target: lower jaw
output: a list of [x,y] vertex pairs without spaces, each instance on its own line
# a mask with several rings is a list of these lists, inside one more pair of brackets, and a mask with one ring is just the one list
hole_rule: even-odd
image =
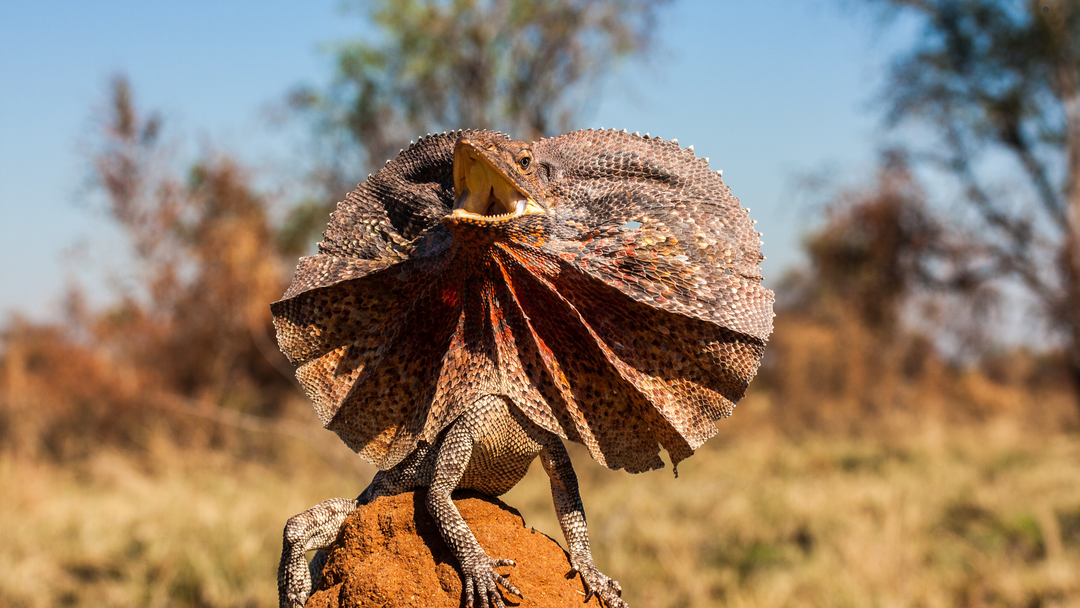
[[523,211],[513,211],[508,213],[496,215],[483,215],[470,212],[464,209],[455,209],[448,217],[496,222],[515,218],[523,215]]

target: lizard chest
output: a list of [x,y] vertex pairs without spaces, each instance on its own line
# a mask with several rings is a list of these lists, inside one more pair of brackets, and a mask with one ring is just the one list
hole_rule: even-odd
[[473,447],[470,461],[458,485],[459,489],[471,489],[493,496],[504,494],[521,480],[530,465],[540,452],[541,446],[510,411],[511,406],[501,399],[491,399],[485,411],[477,412]]

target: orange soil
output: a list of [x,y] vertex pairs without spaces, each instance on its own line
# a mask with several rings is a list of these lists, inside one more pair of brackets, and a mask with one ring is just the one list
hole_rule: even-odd
[[[425,492],[380,498],[354,512],[345,522],[338,538],[332,546],[322,581],[307,603],[308,608],[357,607],[402,608],[406,607],[459,608],[463,605],[462,582],[455,558],[442,539],[424,504]],[[474,492],[461,492],[453,495],[458,509],[489,556],[497,559],[512,558],[518,566],[496,569],[523,592],[523,599],[503,591],[503,598],[507,605],[539,608],[581,606],[585,591],[579,577],[566,578],[571,569],[567,554],[557,543],[544,534],[526,528],[520,514],[500,501]],[[600,603],[594,596],[587,606],[599,607]]]

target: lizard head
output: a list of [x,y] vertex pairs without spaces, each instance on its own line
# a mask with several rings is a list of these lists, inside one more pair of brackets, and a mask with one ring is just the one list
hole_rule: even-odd
[[536,161],[530,145],[500,136],[471,136],[459,138],[455,145],[453,163],[455,207],[448,219],[464,219],[492,223],[502,223],[526,215],[547,213],[538,200],[543,200],[542,169]]

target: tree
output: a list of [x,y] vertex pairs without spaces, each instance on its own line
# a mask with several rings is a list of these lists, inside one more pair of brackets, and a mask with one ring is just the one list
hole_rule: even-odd
[[1062,338],[1070,357],[1070,369],[1080,405],[1080,89],[1080,3],[1075,0],[1030,1],[1024,4],[991,0],[875,0],[894,14],[912,14],[922,21],[923,31],[915,49],[897,60],[884,93],[889,106],[888,124],[916,123],[930,126],[940,138],[933,151],[920,156],[962,185],[962,201],[975,218],[984,277],[1004,277],[1015,280],[1032,295],[1052,327]]
[[273,330],[267,304],[280,296],[285,287],[284,264],[276,245],[276,231],[269,218],[269,202],[252,187],[250,177],[240,165],[225,155],[200,157],[188,170],[186,179],[177,176],[159,140],[161,122],[155,115],[143,116],[134,105],[131,85],[120,75],[111,82],[108,110],[102,121],[103,138],[92,157],[95,182],[107,199],[109,213],[134,246],[138,293],[125,295],[105,316],[88,315],[84,323],[98,345],[106,345],[124,365],[151,378],[162,391],[263,414],[279,414],[286,399],[295,396],[289,367],[272,342]]
[[378,39],[347,42],[336,47],[337,73],[333,83],[325,92],[303,87],[290,94],[290,105],[314,115],[331,144],[329,159],[318,169],[319,180],[333,192],[333,201],[354,185],[363,170],[378,167],[419,134],[457,128],[492,128],[529,140],[569,129],[581,114],[599,85],[621,59],[643,54],[652,41],[657,9],[670,0],[359,0],[350,6],[365,13],[378,32]]
[[821,317],[838,315],[851,318],[877,334],[879,341],[891,341],[899,334],[901,310],[921,289],[938,287],[944,281],[957,281],[961,275],[960,269],[948,263],[957,256],[952,244],[945,242],[939,222],[926,207],[925,194],[910,171],[906,156],[895,150],[885,154],[875,183],[866,188],[839,191],[831,205],[825,209],[825,224],[808,237],[804,244],[809,263],[807,268],[791,272],[785,280],[785,308]]

